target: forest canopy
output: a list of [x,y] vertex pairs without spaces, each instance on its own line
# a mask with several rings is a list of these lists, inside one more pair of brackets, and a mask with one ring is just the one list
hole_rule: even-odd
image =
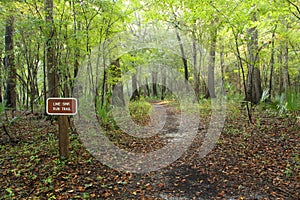
[[[267,1],[252,0],[248,1],[235,0],[203,1],[154,1],[50,0],[15,0],[0,2],[1,17],[1,40],[0,44],[1,58],[0,67],[1,71],[0,100],[13,109],[42,110],[47,97],[69,97],[73,95],[73,89],[79,70],[87,69],[85,91],[92,90],[98,97],[102,108],[110,97],[115,84],[121,79],[121,74],[135,72],[139,66],[166,65],[181,73],[194,88],[198,100],[205,97],[216,98],[216,91],[222,90],[229,96],[240,95],[247,103],[258,104],[265,93],[269,100],[273,101],[289,93],[299,93],[300,70],[299,65],[300,23],[299,0]],[[137,90],[134,95],[162,96],[168,95],[168,89],[160,86],[172,81],[166,72],[162,72],[153,71],[141,81],[136,75],[131,77],[133,83],[130,90]],[[150,86],[150,80],[161,80],[163,84]]]

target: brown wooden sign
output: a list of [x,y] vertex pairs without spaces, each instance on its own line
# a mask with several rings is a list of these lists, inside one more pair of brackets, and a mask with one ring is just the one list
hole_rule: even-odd
[[77,111],[77,99],[73,98],[48,98],[46,104],[47,111],[46,109],[46,111],[48,115],[76,115]]

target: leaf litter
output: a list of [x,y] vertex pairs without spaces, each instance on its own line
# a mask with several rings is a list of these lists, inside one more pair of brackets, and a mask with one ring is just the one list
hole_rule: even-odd
[[[13,126],[7,127],[18,143],[9,143],[4,133],[0,132],[1,149],[0,158],[0,199],[23,199],[299,199],[300,184],[300,165],[299,150],[300,144],[299,133],[299,125],[290,125],[288,119],[270,116],[266,114],[255,113],[255,117],[260,119],[260,126],[249,125],[246,118],[241,115],[237,117],[228,117],[220,138],[214,149],[203,159],[199,159],[198,155],[206,128],[199,128],[197,136],[188,150],[182,157],[170,165],[158,171],[141,174],[135,174],[127,172],[120,172],[110,168],[93,158],[82,145],[77,133],[70,133],[70,159],[66,161],[60,161],[58,153],[57,126],[43,119],[33,119],[29,116],[23,117]],[[166,141],[160,140],[158,136],[146,139],[136,139],[123,133],[118,133],[120,137],[108,136],[121,148],[137,152],[148,152],[162,147]],[[175,130],[178,125],[176,121],[170,120],[166,126]],[[208,116],[201,118],[201,124],[207,124]],[[171,115],[177,112],[170,112]]]

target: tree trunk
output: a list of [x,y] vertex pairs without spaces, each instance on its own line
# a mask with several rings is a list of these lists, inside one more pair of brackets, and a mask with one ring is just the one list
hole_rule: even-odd
[[[103,62],[103,76],[101,92],[101,108],[103,108],[104,104],[107,101],[105,100],[109,101],[108,100],[104,98],[106,98],[107,88],[108,88],[107,85],[107,77],[106,62],[105,54],[103,52],[102,56],[103,60],[102,58]],[[102,45],[102,46],[104,50],[104,42]]]
[[57,71],[57,67],[55,61],[55,43],[54,39],[55,35],[55,29],[53,19],[53,0],[45,0],[45,18],[47,26],[46,31],[46,42],[45,46],[46,50],[46,66],[47,72],[48,92],[48,97],[58,97],[59,93],[59,87]]
[[216,47],[217,37],[217,29],[215,26],[215,21],[213,21],[212,24],[211,39],[209,55],[208,73],[208,92],[206,96],[208,99],[208,97],[212,98],[216,98],[215,89],[215,82],[214,78],[215,62]]
[[197,56],[197,51],[196,38],[194,35],[193,40],[193,73],[194,85],[195,99],[196,97],[195,101],[199,101],[200,97],[200,78],[198,73]]
[[[238,65],[242,73],[242,79],[245,96],[245,99],[247,99],[247,86],[246,82],[245,71],[243,65],[243,63],[240,50],[239,49],[239,45],[238,41],[239,33],[236,33],[234,28],[232,26],[232,31],[234,36],[236,52],[237,54]],[[252,115],[249,107],[248,102],[246,102],[246,106],[248,118],[249,122],[252,123]],[[240,73],[240,71],[238,72]],[[240,74],[239,75],[240,78]]]
[[14,34],[14,16],[9,16],[6,22],[5,37],[5,68],[7,71],[8,77],[7,75],[6,88],[6,95],[5,93],[6,106],[14,110],[16,109],[16,100],[17,96],[16,89],[16,70],[14,52],[14,38],[13,40]]
[[[257,27],[255,27],[247,29],[248,43],[247,42],[248,59],[248,65],[247,86],[247,90],[246,101],[248,101],[254,104],[258,104],[260,101],[262,93],[261,83],[260,74],[260,70],[258,66],[257,67],[258,57],[258,32],[256,28]],[[253,16],[253,21],[257,21],[255,12]]]
[[[3,61],[1,55],[0,58],[0,103],[4,102],[3,101],[2,92],[3,76],[3,69],[2,71],[3,68],[2,63],[3,65]],[[2,49],[0,49],[0,52],[2,52]]]
[[289,55],[288,46],[288,42],[286,41],[284,45],[283,60],[283,85],[285,94],[287,94],[288,91],[290,86],[290,81],[288,69],[289,67]]
[[71,82],[71,91],[73,95],[74,83],[75,85],[75,80],[78,74],[80,63],[79,65],[80,53],[79,47],[78,34],[78,29],[80,29],[80,25],[77,21],[77,14],[75,6],[75,2],[76,1],[72,0],[72,4],[73,18],[74,27],[73,30],[75,43],[74,52],[74,60],[73,67],[74,65],[73,74],[73,80]]
[[274,57],[275,53],[275,33],[277,26],[275,26],[275,27],[272,34],[271,48],[270,65],[270,69],[269,86],[269,95],[268,99],[271,100],[272,92],[273,86],[272,88],[273,82],[273,77],[274,67],[275,61]]
[[116,81],[117,83],[113,84],[112,87],[113,91],[112,102],[113,105],[122,107],[125,106],[125,103],[123,89],[123,85],[121,81],[119,83],[118,81],[120,80],[121,76],[120,58],[119,58],[113,63],[112,64],[112,70],[113,74],[112,75],[114,79],[115,77],[117,81]]
[[[243,86],[244,83],[244,80],[243,78],[244,74],[241,74],[241,70],[242,72],[240,65],[241,64],[237,64],[238,76],[238,88],[239,94],[242,94],[244,84]],[[241,80],[241,76],[242,78],[243,80]]]
[[166,79],[166,69],[164,67],[160,70],[162,70],[161,74],[162,72],[162,81],[161,96],[161,100],[164,100],[166,95],[166,88],[167,90],[166,85],[167,80]]
[[123,88],[123,84],[119,83],[113,86],[112,105],[113,104],[115,106],[123,107],[125,106],[124,93]]
[[[225,66],[224,51],[224,45],[222,45],[220,53],[220,60],[221,72],[222,88],[222,95],[226,95],[225,84],[224,86],[225,76]],[[238,87],[237,89],[239,89]]]
[[133,74],[132,77],[132,90],[133,92],[131,97],[130,100],[134,100],[132,101],[138,100],[139,96],[139,93],[137,85],[137,79],[136,74]]
[[153,96],[157,97],[158,96],[157,89],[157,74],[159,74],[155,71],[152,71],[152,82]]
[[145,81],[145,89],[148,97],[150,97],[151,93],[150,95],[150,88],[148,83],[148,79],[146,76]]
[[283,69],[282,71],[283,65],[283,49],[282,45],[280,45],[278,57],[278,63],[280,67],[279,70],[278,79],[279,79],[278,81],[279,85],[278,92],[280,96],[283,92]]
[[181,53],[181,57],[183,62],[184,70],[184,76],[186,81],[188,81],[188,67],[187,60],[185,54],[184,47],[182,43],[182,41],[180,35],[178,31],[178,27],[176,24],[175,28],[176,34],[180,49]]
[[201,77],[200,71],[204,71],[202,69],[204,68],[205,64],[205,57],[207,56],[204,56],[204,51],[202,47],[201,47],[198,49],[199,53],[199,72],[198,76],[199,80],[199,97],[201,93],[204,94],[206,94],[206,89],[207,89],[205,81],[203,77]]

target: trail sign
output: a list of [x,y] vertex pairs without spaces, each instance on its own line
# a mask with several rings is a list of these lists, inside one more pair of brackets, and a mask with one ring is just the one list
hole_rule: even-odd
[[46,104],[46,111],[48,115],[76,115],[77,111],[77,99],[73,98],[48,98]]
[[69,137],[69,127],[68,116],[66,115],[76,115],[77,111],[77,99],[73,98],[48,98],[46,102],[46,111],[48,115],[59,115],[58,117],[59,133],[59,150],[60,158],[63,159],[68,159],[69,155],[69,151],[68,147],[70,142]]

